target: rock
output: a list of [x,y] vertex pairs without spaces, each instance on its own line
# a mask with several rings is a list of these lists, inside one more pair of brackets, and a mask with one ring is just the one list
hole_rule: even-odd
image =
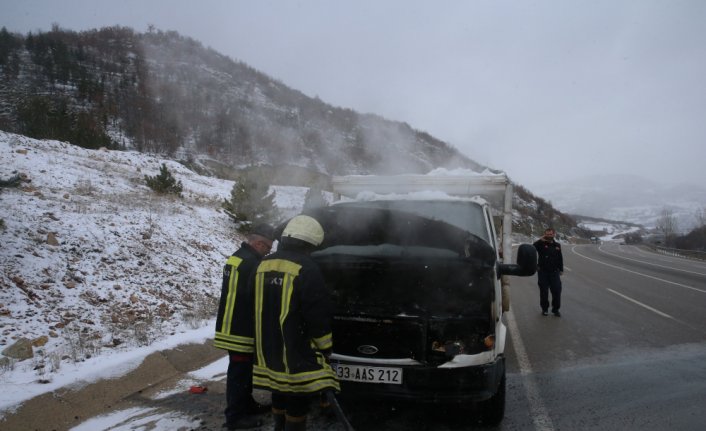
[[28,150],[26,149],[18,149],[17,148],[16,153],[26,155],[28,152]]
[[8,347],[2,351],[2,355],[7,357],[16,359],[20,361],[27,359],[34,357],[33,356],[32,342],[28,339],[23,337],[18,340],[13,344]]
[[57,246],[61,245],[60,244],[57,239],[55,234],[51,232],[50,231],[47,235],[47,239],[46,241],[48,245]]
[[63,196],[64,199],[69,199],[70,197],[71,196],[67,193],[66,192]]
[[25,282],[21,277],[17,276],[14,276],[10,279],[20,288],[24,286]]
[[53,338],[57,338],[60,336],[54,331],[49,331],[49,336]]
[[73,281],[66,281],[65,283],[64,281],[64,286],[68,289],[74,289],[76,287],[76,283]]
[[33,347],[41,347],[45,345],[46,345],[49,340],[49,337],[45,335],[39,337],[32,341],[32,343],[31,343]]

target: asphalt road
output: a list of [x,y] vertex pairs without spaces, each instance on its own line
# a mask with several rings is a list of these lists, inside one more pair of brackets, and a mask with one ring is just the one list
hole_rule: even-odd
[[[562,317],[541,316],[536,277],[513,278],[511,288],[512,310],[504,316],[510,331],[506,351],[508,363],[506,416],[500,426],[493,428],[483,428],[477,425],[472,411],[413,405],[363,404],[344,406],[357,431],[408,430],[448,431],[486,429],[501,430],[706,430],[706,263],[656,254],[639,247],[607,244],[564,246],[565,270],[563,278]],[[184,382],[178,371],[190,367],[177,365],[170,378],[140,390],[110,404],[104,415],[131,408],[137,413],[124,415],[112,426],[103,429],[119,430],[138,429],[167,430],[176,429],[221,430],[224,395],[224,369],[207,382],[208,392],[196,395],[183,391]],[[310,416],[309,430],[343,430],[334,418],[323,416],[315,407]],[[136,374],[137,380],[165,369],[164,357],[155,358],[153,367]],[[183,427],[171,419],[175,415],[188,418],[192,425]],[[186,357],[218,357],[218,352],[190,353]],[[181,389],[166,397],[155,398],[154,394],[177,387]],[[272,429],[271,418],[264,416],[265,424],[261,429]],[[72,427],[55,423],[50,429],[68,429]],[[75,422],[69,417],[64,423],[84,422],[76,416]],[[48,402],[39,400],[37,408],[46,407]]]
[[512,287],[512,312],[507,316],[511,332],[511,341],[508,346],[510,388],[505,422],[497,429],[580,430],[703,430],[706,424],[706,263],[655,254],[642,247],[608,244],[564,246],[565,270],[563,278],[562,317],[541,316],[536,278],[514,279]]

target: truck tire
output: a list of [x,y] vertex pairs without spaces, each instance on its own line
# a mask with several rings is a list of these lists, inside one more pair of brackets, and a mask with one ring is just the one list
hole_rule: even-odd
[[505,407],[506,389],[506,377],[504,369],[503,374],[496,393],[494,396],[487,400],[477,403],[476,409],[479,422],[484,425],[489,426],[497,425],[503,420]]

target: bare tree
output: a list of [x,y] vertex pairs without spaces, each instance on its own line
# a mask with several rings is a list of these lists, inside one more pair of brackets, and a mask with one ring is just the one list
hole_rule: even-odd
[[698,228],[706,226],[706,207],[702,207],[698,209],[695,212],[694,216],[696,220],[696,224],[695,228]]
[[678,226],[676,217],[671,209],[664,207],[661,212],[660,218],[657,221],[656,229],[664,234],[665,238],[665,242],[667,246],[672,245],[677,234]]

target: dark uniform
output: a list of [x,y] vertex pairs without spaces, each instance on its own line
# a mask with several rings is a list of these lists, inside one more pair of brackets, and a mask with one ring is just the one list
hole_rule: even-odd
[[533,244],[538,253],[538,283],[540,291],[540,303],[543,313],[546,313],[549,307],[548,293],[551,291],[552,299],[552,312],[558,315],[561,304],[561,297],[562,285],[560,276],[563,271],[563,258],[560,244],[553,239],[550,241],[540,239]]
[[259,407],[252,397],[252,372],[254,347],[252,333],[252,314],[246,314],[251,312],[252,307],[248,305],[247,294],[247,282],[262,258],[253,247],[244,242],[239,249],[228,259],[223,271],[223,279],[221,295],[216,322],[214,346],[229,351],[229,364],[227,374],[226,396],[227,406],[225,410],[226,424],[233,424],[250,413],[256,411]]
[[333,304],[319,268],[304,251],[284,241],[277,252],[264,258],[258,267],[250,286],[254,291],[254,327],[255,361],[253,379],[255,387],[271,391],[273,413],[285,411],[288,417],[305,417],[308,409],[309,396],[327,389],[340,390],[334,371],[324,357],[332,348],[331,324],[333,315]]

